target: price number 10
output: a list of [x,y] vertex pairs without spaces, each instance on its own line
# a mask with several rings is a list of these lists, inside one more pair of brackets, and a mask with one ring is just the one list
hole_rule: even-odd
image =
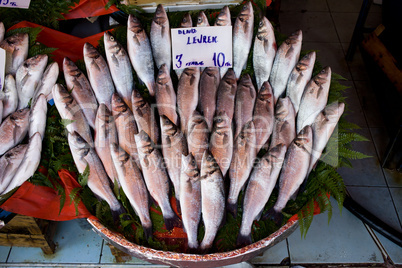
[[228,62],[226,62],[225,58],[225,54],[223,53],[214,53],[213,58],[214,66],[222,67],[226,66],[230,66],[230,63]]

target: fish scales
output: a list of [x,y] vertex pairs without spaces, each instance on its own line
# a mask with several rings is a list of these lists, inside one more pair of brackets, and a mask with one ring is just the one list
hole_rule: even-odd
[[243,129],[244,124],[252,120],[254,107],[256,98],[256,91],[253,85],[250,75],[246,74],[241,77],[241,78],[237,87],[235,102],[234,118],[235,126],[235,132],[234,139],[240,134],[242,127]]
[[218,114],[224,111],[229,118],[232,123],[234,113],[235,99],[237,88],[237,83],[235,75],[233,69],[229,69],[221,80],[217,91],[216,112],[214,113]]
[[210,130],[211,132],[216,108],[217,91],[220,83],[221,78],[220,77],[219,68],[215,67],[207,67],[202,73],[200,77],[199,91],[199,99],[198,106],[199,111],[203,114],[208,125],[209,132]]
[[179,119],[176,110],[176,93],[171,79],[170,72],[166,64],[162,64],[159,70],[156,81],[155,96],[158,112],[160,116],[164,115],[168,117],[175,125],[179,125]]
[[271,139],[270,148],[273,148],[279,144],[284,144],[287,148],[296,136],[295,116],[295,112],[291,101],[289,97],[279,99],[276,105],[275,116],[275,121]]
[[0,126],[0,155],[2,155],[12,148],[18,144],[23,140],[27,133],[29,128],[29,120],[30,108],[25,108],[16,111],[11,114],[4,120]]
[[204,152],[208,149],[209,145],[209,132],[207,124],[204,118],[201,114],[196,111],[194,111],[192,116],[188,125],[188,133],[187,137],[188,151],[192,153],[197,162],[198,168],[201,168],[202,157]]

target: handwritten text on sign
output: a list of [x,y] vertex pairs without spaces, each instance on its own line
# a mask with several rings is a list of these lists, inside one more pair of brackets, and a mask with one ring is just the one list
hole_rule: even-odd
[[210,27],[205,27],[183,28],[171,29],[172,41],[172,53],[173,69],[182,69],[195,66],[202,67],[232,67],[232,26],[212,26]]
[[30,0],[0,0],[0,7],[18,8],[28,9],[30,4]]

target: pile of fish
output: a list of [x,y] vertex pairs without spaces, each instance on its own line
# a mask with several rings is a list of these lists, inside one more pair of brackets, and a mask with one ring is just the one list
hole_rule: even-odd
[[[50,94],[52,89],[55,84],[58,77],[59,71],[57,63],[52,63],[48,65],[48,55],[38,55],[27,59],[29,46],[29,35],[20,33],[11,36],[3,40],[4,36],[4,26],[0,22],[0,47],[6,51],[6,59],[4,87],[0,91],[0,195],[5,194],[19,186],[33,175],[38,167],[41,158],[42,142],[45,133],[47,113],[47,99],[52,98]],[[27,137],[28,143],[23,143]]]

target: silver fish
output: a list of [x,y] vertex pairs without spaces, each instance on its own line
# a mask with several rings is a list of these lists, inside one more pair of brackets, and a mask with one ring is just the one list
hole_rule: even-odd
[[155,81],[154,78],[154,65],[151,46],[147,35],[138,18],[137,18],[130,14],[128,19],[127,36],[127,48],[131,63],[140,80],[145,83],[148,89],[151,96],[154,96]]
[[280,46],[277,51],[270,74],[269,81],[273,89],[275,99],[275,103],[282,95],[285,91],[287,83],[289,76],[293,69],[296,65],[299,59],[302,42],[302,31],[298,30],[290,35]]
[[77,148],[77,155],[81,160],[86,162],[89,168],[88,186],[95,195],[99,198],[106,201],[109,205],[114,219],[116,222],[119,218],[119,214],[125,213],[125,210],[114,195],[114,194],[110,186],[110,182],[101,161],[96,153],[94,148],[87,143],[77,132],[71,133],[72,137],[73,147]]
[[148,190],[150,194],[160,207],[164,218],[166,229],[171,230],[174,226],[178,226],[179,220],[177,216],[172,209],[169,198],[169,192],[170,188],[168,175],[163,164],[163,158],[160,152],[152,146],[152,142],[147,133],[142,130],[134,136],[137,144],[144,178]]
[[29,127],[29,112],[30,112],[29,108],[25,108],[16,111],[10,115],[4,120],[0,126],[0,155],[2,155],[15,146],[21,142],[26,135],[28,131]]
[[215,117],[213,129],[210,138],[210,144],[209,148],[211,153],[215,159],[219,166],[222,173],[223,177],[225,177],[230,165],[232,157],[233,151],[233,134],[230,120],[227,116],[225,112],[221,112]]
[[99,106],[95,123],[95,131],[94,140],[95,150],[100,159],[111,182],[113,183],[116,181],[119,185],[118,175],[114,164],[112,159],[110,147],[111,143],[117,143],[117,136],[115,123],[111,112],[103,102]]
[[314,121],[316,117],[325,107],[327,103],[329,91],[331,80],[331,68],[326,66],[323,70],[309,81],[305,89],[300,103],[298,115],[297,114],[296,129],[298,133],[305,125],[311,125]]
[[[70,132],[67,132],[67,137],[70,150],[71,153],[75,164],[79,173],[82,174],[84,173],[86,168],[87,168],[88,164],[85,159],[81,157],[80,152],[81,148],[79,143],[78,145],[77,142],[75,140],[76,136],[75,138]],[[89,150],[89,146],[88,144],[88,148]]]
[[311,78],[316,57],[315,51],[312,51],[304,56],[296,65],[292,71],[290,75],[287,83],[286,92],[286,96],[289,96],[290,100],[291,100],[295,110],[295,114],[297,114],[299,109],[300,102],[305,88],[307,84]]
[[70,59],[66,57],[63,62],[63,66],[64,76],[66,81],[67,89],[71,94],[81,108],[84,115],[90,127],[94,129],[95,125],[96,114],[98,109],[98,102],[93,91],[91,86],[87,78],[82,72]]
[[263,17],[260,21],[257,34],[255,38],[253,50],[253,67],[256,79],[257,85],[257,90],[259,90],[262,86],[265,81],[268,81],[277,49],[276,38],[275,40],[274,30],[272,25],[266,17]]
[[211,248],[215,239],[216,234],[223,220],[225,211],[225,196],[224,181],[219,167],[211,153],[207,150],[205,151],[202,159],[201,176],[201,202],[202,217],[205,228],[205,234],[201,243],[200,248],[204,252]]
[[279,194],[276,202],[273,208],[270,209],[267,216],[273,219],[278,224],[280,224],[282,220],[282,211],[291,197],[299,188],[306,177],[310,162],[312,146],[313,142],[312,137],[312,131],[311,126],[308,125],[300,131],[287,150],[283,164],[283,167],[279,176]]
[[3,109],[2,116],[3,120],[5,118],[12,113],[17,110],[18,106],[18,93],[16,87],[15,79],[14,79],[13,75],[9,74],[5,77],[3,93]]
[[235,74],[233,69],[229,69],[221,80],[217,91],[216,112],[214,113],[218,114],[222,112],[226,112],[227,116],[229,117],[232,122],[234,114],[235,99],[237,88],[237,84]]
[[193,154],[197,162],[198,168],[201,168],[202,157],[204,152],[208,149],[209,133],[208,127],[206,122],[204,118],[196,111],[194,111],[192,116],[190,119],[188,126],[188,132],[187,141],[189,152]]
[[233,69],[235,73],[237,79],[239,79],[242,71],[245,66],[247,62],[248,57],[252,42],[254,25],[254,14],[252,5],[250,0],[243,7],[235,21],[233,29]]
[[19,101],[18,105],[18,109],[21,109],[27,107],[31,98],[33,98],[35,90],[41,79],[44,71],[46,67],[48,59],[48,55],[37,55],[26,60],[17,70],[15,78]]
[[57,80],[59,75],[59,69],[58,64],[57,62],[53,62],[47,66],[39,83],[35,90],[33,99],[33,103],[40,94],[44,94],[46,98],[48,101],[53,98],[51,94],[52,90],[52,89],[56,83]]
[[[224,6],[221,10],[216,19],[214,26],[231,26],[231,15],[228,6]],[[229,69],[228,67],[224,67],[220,68],[220,76],[223,77]]]
[[268,81],[264,81],[263,85],[258,93],[254,109],[253,116],[253,121],[255,126],[256,136],[256,145],[257,153],[261,149],[263,145],[267,142],[273,130],[274,122],[274,98],[271,87]]
[[28,147],[28,144],[19,144],[5,153],[0,159],[0,193],[2,193],[9,184],[12,179],[17,171],[24,157],[26,151]]
[[17,187],[21,185],[33,175],[38,167],[40,162],[41,157],[42,143],[42,138],[39,133],[35,133],[29,140],[28,146],[25,153],[23,158],[16,172],[8,185],[1,194],[5,194]]
[[198,16],[197,19],[197,27],[205,27],[210,26],[208,20],[208,19],[203,11],[200,11]]
[[17,33],[7,38],[0,42],[0,48],[3,48],[6,52],[6,59],[5,74],[11,74],[15,76],[18,68],[20,67],[27,58],[28,54],[29,44],[29,35],[26,33]]
[[131,64],[127,51],[124,48],[109,32],[104,32],[104,41],[106,57],[108,64],[111,76],[113,80],[117,93],[122,97],[124,101],[131,110],[131,106],[132,108],[131,97],[132,91],[135,90],[135,86],[134,81]]
[[140,162],[137,147],[134,136],[138,131],[134,116],[134,115],[120,96],[115,92],[112,97],[112,112],[115,122],[119,144],[119,146],[129,154],[135,161],[138,167],[140,168]]
[[201,218],[201,190],[200,173],[197,167],[196,161],[191,153],[186,156],[182,155],[181,158],[180,186],[180,198],[181,202],[180,204],[184,229],[187,235],[188,241],[188,247],[191,249],[197,249],[199,245],[197,238],[198,230],[198,226],[200,222]]
[[160,118],[162,133],[162,151],[168,173],[171,181],[172,181],[175,191],[176,200],[180,201],[180,175],[182,155],[187,155],[188,153],[187,141],[184,135],[176,125],[166,116],[162,115]]
[[112,95],[115,91],[113,82],[108,66],[105,60],[102,55],[98,52],[94,46],[89,43],[84,43],[84,59],[87,72],[88,78],[99,104],[102,103],[106,104],[109,110],[111,109],[111,99]]
[[256,98],[256,91],[253,85],[250,75],[246,74],[241,77],[241,78],[237,87],[235,102],[234,118],[235,126],[235,131],[234,140],[239,135],[245,123],[252,120],[254,107]]
[[271,139],[270,148],[274,148],[279,144],[284,144],[287,148],[296,136],[295,121],[295,112],[291,101],[289,97],[279,99],[276,105],[275,116],[275,121]]
[[75,100],[61,84],[56,84],[52,90],[52,94],[54,98],[54,102],[57,109],[59,113],[61,118],[65,121],[65,127],[69,133],[77,132],[92,148],[94,145],[91,132],[82,110]]
[[212,131],[213,119],[215,114],[216,106],[217,92],[221,78],[220,77],[219,68],[215,67],[206,67],[200,76],[199,91],[199,97],[198,108],[205,118],[206,122],[207,122],[209,131]]
[[147,239],[152,236],[152,222],[150,217],[149,208],[150,206],[148,192],[147,188],[140,170],[132,157],[130,156],[114,142],[110,146],[111,156],[113,160],[114,165],[118,174],[118,179],[120,183],[122,188],[135,212],[139,217],[144,230],[145,238]]
[[169,21],[165,10],[162,4],[159,4],[156,9],[154,17],[151,24],[150,37],[150,41],[152,49],[153,57],[155,61],[157,70],[162,64],[166,64],[169,74],[171,67],[171,57],[172,59],[171,50],[171,42]]
[[229,214],[230,212],[235,218],[237,214],[237,204],[238,198],[240,191],[244,188],[253,166],[255,160],[257,155],[257,151],[255,146],[256,142],[256,137],[254,123],[251,121],[246,123],[241,132],[235,140],[233,150],[233,154],[229,170],[230,184],[229,193],[227,199],[227,207]]
[[188,124],[191,116],[196,109],[198,103],[200,72],[199,67],[190,67],[185,69],[180,78],[177,89],[177,103],[178,111],[180,119],[180,123],[181,131],[187,136]]
[[154,143],[157,144],[159,140],[159,135],[160,133],[158,125],[155,118],[155,109],[154,105],[150,106],[150,105],[141,95],[138,91],[133,91],[132,96],[132,101],[133,105],[132,109],[139,132],[143,130],[149,135]]
[[46,126],[47,114],[47,102],[46,98],[44,94],[40,94],[35,101],[32,106],[29,117],[29,137],[31,137],[37,132],[41,135],[42,139],[44,138]]
[[339,120],[344,111],[345,105],[344,103],[339,103],[335,102],[326,106],[324,110],[317,116],[314,122],[311,126],[313,135],[313,147],[311,159],[307,175],[312,170],[319,159],[320,159],[321,155]]
[[[193,24],[191,16],[189,13],[186,13],[183,18],[180,24],[180,27],[183,28],[188,28],[193,27]],[[179,80],[184,70],[184,68],[182,69],[175,69],[176,74],[178,78]]]
[[179,125],[179,120],[178,116],[176,112],[176,95],[174,87],[171,79],[169,70],[166,64],[162,64],[159,70],[158,75],[156,80],[155,97],[159,115],[166,115],[175,125]]
[[254,220],[259,220],[263,210],[275,186],[283,163],[286,150],[286,145],[280,144],[271,149],[262,157],[257,165],[251,173],[249,181],[245,192],[243,204],[243,215],[240,230],[237,241],[237,246],[244,246],[252,243],[251,234],[251,230]]

